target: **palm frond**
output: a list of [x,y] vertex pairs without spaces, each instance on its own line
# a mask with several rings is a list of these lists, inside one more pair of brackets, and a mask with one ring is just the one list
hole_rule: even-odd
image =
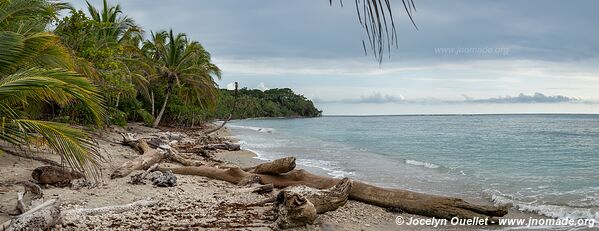
[[[366,47],[369,46],[376,60],[380,63],[382,63],[385,52],[387,52],[390,58],[390,51],[392,46],[398,47],[398,40],[396,26],[392,9],[391,0],[354,0],[357,15],[360,26],[364,29],[367,39],[367,44],[362,38],[362,44],[365,54],[369,54]],[[401,0],[406,13],[414,27],[418,30],[418,28],[414,20],[414,12],[417,10],[413,0]],[[333,4],[332,0],[328,0],[331,6]],[[342,7],[343,7],[343,1],[339,0]]]
[[34,68],[18,72],[4,78],[0,79],[0,101],[24,105],[40,102],[54,102],[63,105],[76,101],[82,103],[92,115],[97,124],[101,124],[105,114],[104,109],[104,103],[101,97],[96,90],[95,86],[78,74],[73,72],[60,69],[53,69],[49,70],[37,68]]
[[27,137],[38,135],[42,138],[46,145],[56,152],[60,154],[63,160],[70,166],[76,170],[87,174],[94,177],[98,177],[101,173],[99,165],[99,161],[105,161],[97,148],[97,144],[93,138],[85,131],[71,127],[65,124],[46,121],[31,120],[23,119],[18,119],[12,121],[17,128]]

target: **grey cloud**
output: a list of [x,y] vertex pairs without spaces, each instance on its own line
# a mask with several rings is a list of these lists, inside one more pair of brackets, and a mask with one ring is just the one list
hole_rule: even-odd
[[379,91],[370,95],[362,96],[359,98],[350,99],[332,100],[324,100],[319,98],[315,98],[312,100],[316,103],[334,103],[357,104],[373,104],[396,103],[401,103],[405,100],[403,96],[399,95],[381,94]]
[[384,95],[378,92],[371,95],[365,96],[355,99],[329,100],[324,100],[316,97],[313,102],[320,103],[334,103],[357,104],[375,104],[394,103],[417,104],[460,104],[465,103],[472,104],[476,103],[495,104],[522,104],[526,103],[531,104],[542,103],[546,104],[555,103],[598,103],[593,101],[583,101],[581,98],[558,95],[548,96],[542,93],[535,93],[532,95],[527,95],[522,93],[517,96],[509,96],[492,98],[478,99],[473,98],[463,93],[464,100],[451,100],[434,98],[418,99],[406,99],[401,95],[396,96],[392,95]]
[[559,95],[551,96],[547,96],[544,94],[538,92],[531,95],[526,95],[522,93],[514,97],[510,96],[493,98],[483,99],[470,99],[466,98],[465,102],[480,103],[561,103],[579,101],[582,99],[578,98]]

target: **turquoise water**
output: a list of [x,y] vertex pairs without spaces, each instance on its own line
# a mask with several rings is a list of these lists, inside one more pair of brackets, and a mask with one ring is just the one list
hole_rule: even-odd
[[271,159],[286,156],[296,156],[300,165],[313,171],[335,177],[347,176],[383,186],[405,188],[417,191],[487,200],[499,204],[511,203],[521,210],[559,218],[599,218],[599,115],[454,115],[448,116],[383,116],[361,117],[327,117],[304,119],[241,120],[231,122],[229,127],[240,140],[242,147],[257,152],[260,158]]

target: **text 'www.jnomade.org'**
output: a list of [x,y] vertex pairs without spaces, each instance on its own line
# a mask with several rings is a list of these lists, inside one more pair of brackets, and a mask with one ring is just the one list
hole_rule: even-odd
[[595,219],[578,219],[566,218],[562,219],[544,218],[502,218],[494,220],[487,218],[481,218],[463,219],[456,217],[451,219],[427,218],[420,218],[414,217],[404,218],[401,216],[397,216],[395,222],[397,225],[418,226],[431,226],[435,227],[444,226],[482,226],[489,225],[512,226],[522,226],[531,227],[548,226],[577,227],[583,226],[591,228],[595,226]]

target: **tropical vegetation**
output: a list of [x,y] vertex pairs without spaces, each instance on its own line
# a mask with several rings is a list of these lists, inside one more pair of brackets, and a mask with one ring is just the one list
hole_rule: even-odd
[[60,155],[65,163],[78,171],[97,176],[99,172],[98,162],[104,161],[89,131],[112,124],[123,125],[131,121],[139,121],[155,128],[161,124],[192,126],[217,118],[241,118],[271,116],[317,116],[321,114],[306,97],[294,94],[290,89],[276,89],[265,91],[242,89],[237,93],[227,90],[219,90],[215,80],[221,77],[221,71],[211,60],[210,54],[200,43],[189,38],[186,34],[166,30],[146,33],[133,19],[124,14],[119,5],[110,5],[105,0],[100,8],[88,3],[86,11],[74,9],[67,3],[51,0],[0,0],[0,134],[0,151],[10,153],[22,147],[32,147],[39,150],[47,148]]
[[235,119],[240,119],[262,117],[316,117],[321,116],[322,111],[318,110],[311,101],[302,96],[295,93],[289,88],[262,90],[242,88],[236,93],[234,90],[220,89],[220,100],[215,112],[214,117],[221,118],[226,118],[230,114]]

